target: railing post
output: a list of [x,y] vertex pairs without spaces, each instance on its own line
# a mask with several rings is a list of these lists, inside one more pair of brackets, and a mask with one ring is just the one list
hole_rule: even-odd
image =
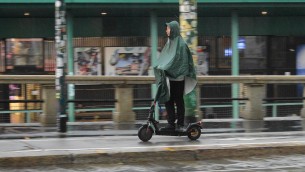
[[57,110],[55,107],[57,103],[57,100],[55,96],[55,86],[53,85],[43,85],[42,88],[42,98],[44,101],[42,108],[43,108],[43,113],[41,117],[41,124],[46,127],[56,127],[57,121]]
[[[231,75],[234,76],[238,76],[239,74],[239,59],[238,42],[239,30],[238,15],[237,11],[232,11],[231,18],[231,32],[232,56],[232,60],[231,65],[232,63],[231,71]],[[239,103],[237,100],[233,100],[232,103],[232,116],[234,119],[238,119],[239,117]],[[238,83],[234,83],[233,82],[231,91],[232,93],[232,98],[238,98],[239,96],[239,85]]]
[[115,104],[115,110],[113,113],[113,120],[116,129],[129,129],[134,127],[135,121],[135,114],[132,110],[133,106],[133,86],[131,85],[116,85],[115,88],[115,97],[117,101]]
[[[301,115],[299,115],[303,118],[305,118],[305,100],[303,100],[303,108],[301,110]],[[305,95],[305,86],[303,86],[303,98]],[[304,83],[303,85],[305,85]]]
[[263,105],[263,99],[265,96],[265,85],[263,84],[245,84],[247,91],[247,96],[249,99],[250,100],[246,102],[246,106],[244,112],[245,113],[241,116],[245,119],[252,120],[263,120],[263,119],[265,115],[265,111]]

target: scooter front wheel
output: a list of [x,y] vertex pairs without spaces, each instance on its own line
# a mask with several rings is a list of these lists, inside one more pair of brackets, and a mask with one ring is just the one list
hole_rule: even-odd
[[149,128],[147,124],[142,126],[141,126],[138,131],[138,135],[139,139],[143,141],[143,142],[147,142],[148,141],[152,138],[153,132],[152,128],[150,126]]
[[187,131],[187,135],[190,140],[197,140],[201,135],[201,128],[197,126],[191,126]]

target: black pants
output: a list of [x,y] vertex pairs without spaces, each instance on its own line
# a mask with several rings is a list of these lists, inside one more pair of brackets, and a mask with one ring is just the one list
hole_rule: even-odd
[[[177,120],[177,124],[182,126],[184,125],[184,121],[185,111],[183,95],[184,93],[184,81],[170,81],[170,99],[169,101],[165,103],[167,114],[168,114],[167,119],[169,124],[174,125],[175,123],[176,118]],[[177,113],[175,113],[175,106],[176,104]]]

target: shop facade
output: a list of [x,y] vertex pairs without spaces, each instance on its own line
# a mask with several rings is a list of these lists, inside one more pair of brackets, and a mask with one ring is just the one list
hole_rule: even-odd
[[[202,59],[199,64],[202,75],[231,75],[232,57],[232,47],[231,43],[232,27],[238,27],[239,75],[280,75],[289,74],[294,75],[298,74],[297,55],[305,43],[305,3],[300,0],[250,0],[246,2],[239,0],[197,0],[198,6],[198,54],[201,53]],[[149,0],[143,1],[131,0],[127,1],[119,0],[115,1],[103,0],[66,0],[68,35],[72,36],[70,55],[73,60],[73,75],[149,75],[150,57],[150,46],[164,47],[166,40],[164,23],[174,20],[179,20],[179,0]],[[4,0],[0,1],[0,75],[55,75],[56,59],[54,37],[55,33],[54,0],[30,0],[26,2],[19,0],[14,0],[9,3]],[[39,85],[2,85],[1,99],[41,99]],[[299,95],[296,86],[287,85],[268,86],[267,97],[294,97]],[[118,66],[120,63],[114,63],[116,54],[120,58],[128,58],[131,64],[127,66]],[[231,96],[230,87],[223,93],[204,94],[208,97]],[[4,110],[13,110],[10,103],[1,103],[0,108]],[[27,105],[21,104],[21,109],[37,109],[40,105]],[[8,120],[9,114],[2,114],[2,122],[15,121],[11,118]],[[89,95],[81,91],[76,92],[76,99]],[[157,42],[152,42],[152,31],[157,32]],[[138,96],[143,96],[142,92],[150,92],[150,86],[146,86],[146,90],[141,90]],[[101,93],[104,97],[113,98],[113,95]],[[79,86],[75,89],[83,90],[85,86]],[[238,21],[238,25],[233,25],[233,21]],[[107,88],[98,88],[107,92]],[[292,90],[288,93],[281,90]],[[151,93],[144,96],[150,98]],[[21,116],[17,121],[22,119],[27,120]]]

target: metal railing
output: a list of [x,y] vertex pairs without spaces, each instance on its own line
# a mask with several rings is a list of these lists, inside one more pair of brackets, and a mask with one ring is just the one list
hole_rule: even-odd
[[[231,76],[197,76],[198,84],[221,84],[244,83],[253,84],[284,83],[305,83],[305,76],[301,76],[269,75],[258,75],[236,76]],[[89,85],[94,84],[110,84],[114,85],[127,84],[154,84],[155,80],[154,76],[66,76],[66,82],[70,84],[85,84]],[[0,75],[0,84],[21,83],[19,84],[27,83],[31,83],[50,84],[54,85],[55,79],[55,75]]]

